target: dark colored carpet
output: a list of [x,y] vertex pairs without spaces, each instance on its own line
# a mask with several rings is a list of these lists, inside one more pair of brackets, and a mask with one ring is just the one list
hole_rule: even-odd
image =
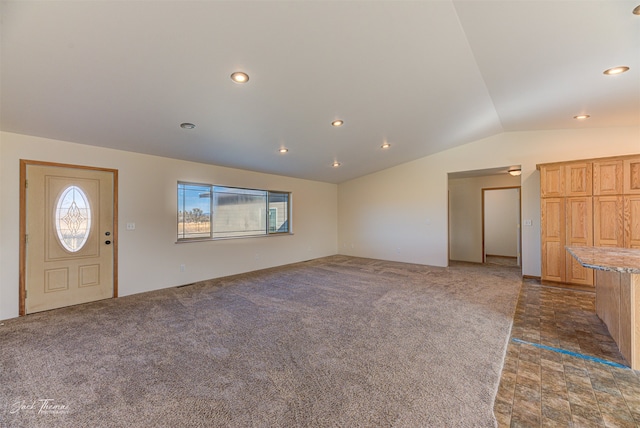
[[5,321],[0,330],[0,427],[181,427],[335,427],[395,426],[400,427],[494,427],[493,405],[521,281],[519,269],[458,263],[447,269],[341,256],[335,256],[303,263],[42,313]]

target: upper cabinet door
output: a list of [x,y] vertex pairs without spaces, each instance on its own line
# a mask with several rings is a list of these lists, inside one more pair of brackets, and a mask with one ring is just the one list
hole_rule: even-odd
[[623,197],[621,195],[607,196],[599,196],[595,197],[593,203],[594,219],[593,223],[594,229],[594,246],[601,247],[624,247]]
[[614,160],[610,161],[595,161],[593,164],[593,194],[597,196],[602,195],[621,195],[623,190],[623,164],[622,160]]
[[541,193],[541,197],[560,197],[565,196],[565,167],[562,165],[544,165],[540,167]]
[[592,163],[588,163],[577,163],[567,164],[565,167],[566,174],[565,187],[565,192],[566,196],[592,196]]
[[623,173],[624,181],[624,194],[640,194],[640,155],[639,157],[625,160],[624,163],[624,175]]

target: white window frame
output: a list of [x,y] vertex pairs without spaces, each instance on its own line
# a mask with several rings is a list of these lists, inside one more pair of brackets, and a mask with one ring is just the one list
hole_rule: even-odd
[[[284,235],[293,235],[291,217],[292,219],[292,193],[287,191],[278,191],[246,188],[231,186],[217,185],[182,181],[178,181],[177,186],[177,208],[176,213],[177,243],[187,242],[249,238]],[[247,234],[241,232],[237,235],[222,236],[215,236],[215,225],[214,196],[216,187],[228,189],[237,189],[242,191],[255,192],[264,192],[265,196],[265,207],[259,209],[264,213],[262,215],[265,221],[264,232]],[[202,187],[202,190],[208,189],[209,197],[209,208],[208,219],[209,231],[207,236],[203,233],[194,233],[195,236],[189,237],[185,235],[185,225],[183,222],[181,227],[181,213],[185,207],[185,199],[181,200],[181,190],[188,186]],[[287,230],[283,231],[270,231],[269,222],[270,220],[269,215],[270,209],[278,210],[277,206],[270,208],[269,197],[272,194],[281,194],[286,195],[286,207],[287,213],[286,218],[287,226]],[[184,220],[184,212],[182,216]]]

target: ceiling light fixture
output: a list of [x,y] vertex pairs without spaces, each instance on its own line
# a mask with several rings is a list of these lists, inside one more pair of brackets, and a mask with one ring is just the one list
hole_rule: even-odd
[[388,149],[391,145],[390,143],[386,142],[382,144],[381,147],[383,149]]
[[248,82],[249,78],[248,74],[247,74],[243,72],[233,72],[230,77],[233,81],[237,83],[244,83]]
[[513,168],[509,168],[508,173],[512,176],[520,176],[521,174],[521,168],[519,167],[511,167]]
[[343,125],[344,123],[344,121],[339,119],[337,120],[335,120],[330,124],[335,127],[339,127]]
[[582,115],[577,115],[572,118],[579,120],[584,120],[590,118],[590,115],[584,114]]
[[605,70],[602,74],[609,75],[615,75],[623,73],[629,70],[629,66],[617,66],[619,67],[615,67]]
[[283,147],[284,148],[280,148],[279,151],[279,153],[287,153],[288,151],[288,149]]
[[336,161],[334,161],[332,165],[335,168],[339,167],[341,164],[340,162]]
[[633,10],[633,14],[638,15],[640,15],[640,5],[636,6]]
[[186,129],[191,129],[195,128],[195,125],[192,123],[181,123],[180,126],[181,128]]

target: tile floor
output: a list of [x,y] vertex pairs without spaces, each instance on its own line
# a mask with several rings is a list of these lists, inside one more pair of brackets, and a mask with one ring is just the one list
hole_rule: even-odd
[[[494,410],[499,427],[640,427],[640,372],[624,368],[617,368],[601,363],[537,347],[531,344],[539,344],[626,365],[605,326],[595,314],[595,293],[543,286],[533,280],[525,280],[519,298]],[[528,343],[517,343],[512,339],[519,339]]]

